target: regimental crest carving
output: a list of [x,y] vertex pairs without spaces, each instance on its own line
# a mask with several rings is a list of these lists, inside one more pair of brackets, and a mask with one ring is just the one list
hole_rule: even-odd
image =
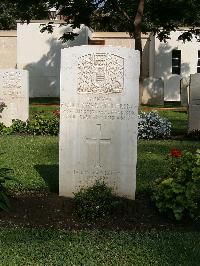
[[124,60],[123,58],[113,54],[99,53],[90,54],[83,56],[79,58],[78,69],[78,87],[77,89],[78,93],[103,93],[107,94],[116,93],[122,93],[124,86]]

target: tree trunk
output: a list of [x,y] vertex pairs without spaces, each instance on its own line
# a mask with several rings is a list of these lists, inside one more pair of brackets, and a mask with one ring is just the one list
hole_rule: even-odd
[[140,76],[143,77],[142,64],[142,38],[141,40],[142,35],[141,31],[143,15],[144,13],[144,8],[145,0],[139,0],[137,13],[136,14],[134,22],[134,33],[135,45],[135,49],[140,51],[140,59],[141,59],[140,63],[140,67],[141,73],[140,71]]
[[141,30],[142,26],[142,21],[144,12],[144,8],[145,0],[139,0],[137,13],[136,14],[134,22],[134,33],[135,45],[135,49],[140,51],[140,104],[142,100],[143,90],[143,82],[144,76],[143,78],[142,60],[142,34]]

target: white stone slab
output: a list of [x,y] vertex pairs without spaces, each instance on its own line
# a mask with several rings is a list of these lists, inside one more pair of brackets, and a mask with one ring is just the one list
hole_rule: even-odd
[[143,85],[144,85],[143,95],[142,102],[144,104],[148,104],[155,105],[153,104],[160,105],[164,105],[164,84],[162,78],[158,79],[151,77],[144,79]]
[[200,104],[198,105],[190,105],[189,108],[189,132],[193,131],[194,130],[200,130]]
[[178,101],[182,100],[180,98],[181,91],[180,93],[181,88],[180,85],[181,76],[179,75],[173,75],[167,79],[164,80],[164,101]]
[[188,107],[189,103],[189,90],[190,78],[188,77],[183,77],[181,80],[181,106]]
[[139,93],[139,52],[127,48],[107,46],[82,46],[62,50],[61,59],[61,100],[60,135],[60,159],[59,194],[62,196],[73,197],[73,193],[83,187],[91,186],[98,179],[104,179],[109,186],[113,187],[117,195],[133,199],[135,198],[136,180],[137,144],[138,111]]
[[195,104],[193,105],[200,104],[200,74],[198,73],[196,74],[192,74],[190,77],[190,104]]
[[0,70],[0,102],[3,102],[6,106],[1,114],[0,122],[3,122],[6,126],[10,126],[12,124],[12,120],[15,119],[19,119],[23,121],[27,120],[29,116],[29,88],[28,71],[24,70],[9,69],[5,70]]

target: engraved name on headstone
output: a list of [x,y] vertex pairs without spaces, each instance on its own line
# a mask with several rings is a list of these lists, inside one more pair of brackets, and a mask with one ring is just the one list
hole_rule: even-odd
[[29,91],[28,72],[25,70],[21,70],[9,69],[7,70],[0,70],[0,102],[5,105],[4,109],[0,115],[0,121],[4,123],[6,126],[10,126],[12,124],[12,120],[15,119],[19,119],[25,122],[28,118],[29,110]]
[[62,49],[61,60],[61,99],[60,122],[60,155],[59,194],[62,196],[72,197],[74,192],[83,187],[91,186],[98,179],[102,179],[110,186],[114,189],[117,195],[126,197],[131,199],[135,198],[136,178],[137,146],[137,134],[139,90],[139,56],[138,52],[132,49],[108,46],[84,46]]

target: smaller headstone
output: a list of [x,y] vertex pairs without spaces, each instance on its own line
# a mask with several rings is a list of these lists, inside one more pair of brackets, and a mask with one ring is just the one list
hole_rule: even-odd
[[4,123],[6,126],[10,126],[12,124],[12,120],[17,119],[24,121],[28,120],[29,114],[29,88],[28,75],[28,71],[24,70],[9,69],[5,70],[0,70],[0,102],[1,106],[6,106],[2,108],[0,115],[0,122]]
[[189,103],[189,88],[190,78],[188,77],[183,77],[181,80],[181,106],[186,107],[188,107]]
[[157,105],[164,105],[164,84],[162,78],[158,79],[151,77],[144,79],[143,85],[144,87],[143,89],[142,104]]
[[189,98],[190,98],[189,100],[190,104],[195,105],[195,104],[199,104],[200,102],[200,74],[196,73],[198,74],[192,74],[190,77],[190,93]]
[[180,82],[181,78],[180,75],[172,75],[170,78],[165,80],[164,83],[164,101],[180,101]]
[[194,130],[200,130],[200,104],[198,105],[190,105],[189,108],[189,132],[193,131]]
[[189,129],[188,127],[189,132],[193,131],[194,130],[200,130],[200,74],[194,74],[190,76],[190,90],[189,109]]

